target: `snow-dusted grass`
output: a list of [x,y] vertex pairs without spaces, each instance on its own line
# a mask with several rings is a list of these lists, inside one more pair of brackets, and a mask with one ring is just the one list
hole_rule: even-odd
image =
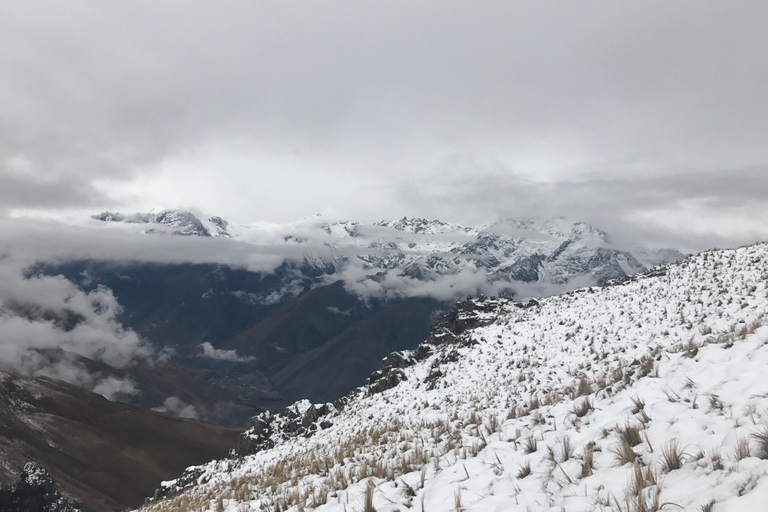
[[538,306],[523,309],[506,300],[485,300],[496,312],[481,314],[488,324],[461,335],[461,343],[441,345],[426,359],[404,370],[407,379],[391,389],[371,396],[359,389],[343,410],[322,418],[334,424],[309,438],[275,439],[276,447],[245,458],[213,462],[197,469],[197,483],[173,498],[151,503],[144,510],[245,510],[402,511],[409,509],[431,511],[648,510],[760,511],[768,498],[768,383],[768,327],[763,327],[768,309],[768,245],[704,253],[650,275],[615,286],[587,289],[542,300]]

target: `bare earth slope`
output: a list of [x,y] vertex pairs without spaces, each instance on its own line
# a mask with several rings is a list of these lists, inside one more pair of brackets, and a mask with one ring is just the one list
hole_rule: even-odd
[[0,371],[0,481],[9,482],[15,479],[28,461],[35,460],[48,469],[62,491],[97,511],[116,510],[140,504],[161,482],[176,475],[187,466],[226,455],[239,431],[108,401],[101,396],[71,385],[45,378],[25,379]]

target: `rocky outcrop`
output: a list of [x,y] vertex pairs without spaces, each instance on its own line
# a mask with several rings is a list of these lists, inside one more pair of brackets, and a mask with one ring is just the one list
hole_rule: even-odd
[[495,318],[500,306],[506,300],[486,297],[483,294],[476,297],[469,297],[464,301],[455,304],[452,310],[438,320],[426,343],[433,345],[439,345],[458,342],[464,332],[489,323]]
[[19,479],[7,488],[0,489],[0,510],[4,512],[84,512],[88,510],[84,506],[72,502],[63,496],[56,488],[55,482],[46,469],[34,462],[29,462],[24,467]]
[[301,400],[286,408],[283,412],[277,413],[266,412],[253,417],[248,424],[248,429],[237,438],[233,452],[237,455],[242,456],[255,453],[272,447],[279,441],[301,436],[310,436],[319,429],[330,428],[331,422],[323,419],[338,409],[332,404],[312,404],[307,400]]

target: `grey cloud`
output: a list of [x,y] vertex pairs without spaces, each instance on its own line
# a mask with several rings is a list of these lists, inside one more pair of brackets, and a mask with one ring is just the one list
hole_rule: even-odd
[[346,289],[364,299],[373,297],[391,299],[399,299],[407,297],[429,297],[444,301],[456,301],[471,295],[485,294],[495,296],[501,295],[514,296],[516,300],[524,300],[566,292],[581,287],[597,285],[596,279],[585,276],[577,277],[564,284],[541,283],[537,282],[528,283],[517,281],[489,281],[484,272],[463,271],[454,275],[449,275],[430,281],[423,281],[392,272],[388,273],[380,279],[376,280],[367,279],[364,269],[352,267],[343,271],[339,277],[344,280],[344,285]]
[[164,402],[163,405],[152,409],[156,411],[169,413],[182,418],[200,419],[200,416],[198,410],[194,405],[188,404],[176,396],[168,397]]
[[[118,202],[183,201],[220,214],[285,221],[334,205],[356,216],[382,217],[410,213],[396,191],[415,180],[430,189],[448,173],[442,163],[456,152],[480,161],[474,185],[481,186],[500,169],[539,182],[593,182],[588,174],[598,171],[614,177],[707,172],[766,165],[768,157],[764,142],[768,127],[763,98],[768,97],[768,37],[763,26],[768,6],[758,1],[688,5],[653,1],[635,5],[596,1],[573,4],[486,2],[448,4],[433,2],[327,2],[300,5],[282,2],[174,3],[75,2],[57,6],[35,2],[6,2],[0,26],[0,163],[22,156],[63,189],[60,198],[53,197],[44,182],[38,194],[27,192],[25,205],[44,209],[103,200],[105,208]],[[737,193],[739,185],[724,183],[725,189]],[[456,207],[477,208],[477,203],[462,203]],[[440,203],[430,202],[423,209],[437,209]]]
[[49,208],[58,208],[92,206],[114,203],[104,193],[95,189],[90,182],[79,177],[46,179],[9,173],[4,173],[0,167],[0,213],[4,213],[13,208],[39,208],[42,204]]
[[[202,239],[195,237],[152,235],[139,235],[108,227],[78,227],[56,222],[45,222],[23,219],[0,219],[0,230],[3,234],[0,244],[0,253],[12,255],[15,260],[29,264],[37,260],[43,261],[75,259],[97,259],[127,261],[148,261],[164,263],[205,263],[214,262],[247,268],[254,271],[271,271],[286,259],[301,259],[309,249],[322,253],[330,250],[321,244],[274,244],[275,238],[270,238],[261,243],[244,243],[226,239]],[[277,240],[283,240],[276,234]]]
[[248,356],[238,356],[236,350],[226,350],[214,348],[211,343],[205,342],[200,345],[202,352],[201,357],[205,357],[216,360],[235,362],[245,362],[254,361],[256,357]]
[[[737,215],[753,221],[768,219],[764,198],[768,193],[768,166],[731,169],[726,171],[694,172],[626,177],[595,173],[547,183],[533,180],[513,172],[497,173],[477,181],[473,176],[449,175],[436,187],[412,185],[400,187],[401,197],[410,208],[425,207],[428,213],[474,222],[496,215],[524,216],[530,211],[545,216],[563,215],[590,223],[604,230],[625,247],[631,244],[674,247],[686,251],[696,251],[715,246],[729,246],[754,242],[768,236],[768,228],[740,231],[734,226],[725,233],[714,226],[708,230],[705,224],[716,220],[730,211],[738,210]],[[678,216],[679,223],[670,229],[655,222],[654,212],[663,211],[659,216]],[[703,225],[692,226],[685,211],[687,206]]]
[[150,346],[134,332],[123,328],[116,318],[121,308],[109,289],[99,288],[87,293],[80,290],[72,283],[61,277],[36,276],[25,278],[18,262],[7,257],[0,262],[0,368],[27,376],[46,376],[62,380],[90,389],[111,399],[135,392],[135,386],[129,381],[103,376],[85,366],[83,358],[104,362],[120,369],[151,354]]

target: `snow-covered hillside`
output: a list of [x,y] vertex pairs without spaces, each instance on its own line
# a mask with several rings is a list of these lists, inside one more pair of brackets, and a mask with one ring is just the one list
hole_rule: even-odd
[[281,415],[260,415],[237,444],[238,456],[190,469],[176,481],[166,483],[144,510],[277,511],[510,511],[675,510],[742,511],[764,510],[768,495],[768,327],[763,327],[768,309],[768,244],[707,252],[633,278],[524,304],[480,297],[462,302],[440,321],[428,340],[414,351],[390,355],[365,385],[334,404],[315,405],[300,401]]

